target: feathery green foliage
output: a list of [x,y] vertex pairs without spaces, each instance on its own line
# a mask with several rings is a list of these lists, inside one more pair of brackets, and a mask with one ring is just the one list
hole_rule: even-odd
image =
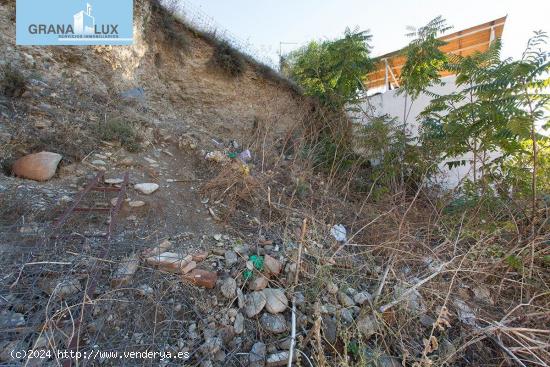
[[413,100],[417,98],[419,94],[432,85],[440,84],[440,73],[445,67],[447,63],[447,55],[440,50],[441,46],[445,45],[445,42],[437,38],[451,28],[440,15],[432,20],[426,25],[416,30],[412,29],[408,36],[414,38],[405,50],[406,57],[406,61],[401,71],[402,86],[400,92],[406,92]]
[[317,42],[313,41],[306,46],[289,54],[286,59],[287,70],[285,72],[301,86],[307,95],[315,96],[326,106],[336,109],[342,109],[347,103],[354,102],[363,88],[362,79],[373,67],[373,63],[369,57],[370,49],[369,43],[372,37],[368,31],[362,31],[346,29],[343,38],[331,41]]

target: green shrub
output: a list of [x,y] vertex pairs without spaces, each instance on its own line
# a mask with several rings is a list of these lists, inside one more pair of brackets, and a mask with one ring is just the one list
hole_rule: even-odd
[[113,119],[99,125],[96,131],[99,139],[107,141],[119,141],[123,147],[130,152],[134,152],[139,151],[140,146],[139,143],[139,139],[137,131],[131,123],[117,119]]
[[2,73],[0,81],[0,89],[2,93],[8,97],[14,98],[19,97],[25,92],[26,88],[26,80],[22,73],[18,70],[14,68],[10,63],[1,68]]
[[222,41],[217,45],[213,55],[212,63],[232,77],[236,77],[244,73],[246,67],[246,63],[244,58],[241,53],[226,42]]

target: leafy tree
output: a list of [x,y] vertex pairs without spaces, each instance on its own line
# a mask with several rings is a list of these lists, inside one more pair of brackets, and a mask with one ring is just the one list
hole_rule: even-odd
[[334,109],[342,109],[346,104],[355,101],[363,87],[361,80],[363,76],[372,70],[373,64],[369,57],[370,47],[369,43],[372,37],[368,31],[362,31],[346,29],[344,37],[340,39],[320,42],[312,41],[306,46],[289,54],[285,60],[287,67],[286,73],[304,89],[306,94],[317,97],[324,105]]
[[[501,63],[500,58],[501,43],[497,41],[492,45],[488,51],[465,57],[453,55],[446,65],[446,69],[456,74],[456,91],[446,95],[439,95],[429,92],[432,98],[430,105],[421,113],[420,118],[424,120],[422,130],[422,142],[428,146],[434,142],[442,148],[443,159],[453,158],[471,152],[473,153],[473,179],[476,184],[479,170],[483,171],[488,158],[488,153],[506,146],[511,149],[514,144],[513,137],[505,130],[507,119],[506,115],[496,103],[496,96],[492,90],[486,87],[498,75]],[[451,167],[466,163],[461,161],[452,161],[447,164]]]
[[430,21],[426,25],[415,30],[410,28],[411,32],[407,36],[414,38],[405,49],[406,62],[401,71],[401,80],[402,84],[400,92],[409,94],[413,100],[421,93],[431,86],[436,85],[441,83],[440,73],[445,67],[447,63],[447,56],[439,49],[447,43],[437,38],[453,27],[446,25],[446,20],[439,16]]
[[[548,37],[546,33],[541,31],[536,31],[533,37],[529,40],[521,59],[516,61],[507,61],[500,67],[498,75],[487,87],[492,89],[497,98],[497,102],[509,117],[508,122],[508,127],[515,136],[523,141],[529,141],[530,149],[529,153],[531,160],[531,191],[532,223],[534,224],[536,218],[537,202],[537,185],[539,149],[540,142],[548,142],[548,137],[539,133],[537,126],[539,122],[548,127],[549,123],[547,112],[550,106],[550,95],[548,91],[550,84],[550,53],[542,48],[547,44]],[[516,155],[526,154],[524,149],[517,149]]]

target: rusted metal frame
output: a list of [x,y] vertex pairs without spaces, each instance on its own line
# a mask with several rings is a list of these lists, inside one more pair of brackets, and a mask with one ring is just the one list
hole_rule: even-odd
[[52,232],[60,228],[66,221],[70,216],[72,212],[76,209],[78,205],[87,193],[88,193],[95,187],[99,184],[99,180],[104,176],[104,172],[100,172],[92,179],[88,183],[84,190],[82,190],[77,198],[69,208],[65,210],[65,212],[56,220],[52,226]]
[[[87,309],[90,304],[97,285],[97,280],[98,274],[95,270],[98,261],[95,261],[92,267],[92,277],[86,292],[84,301],[84,305],[82,308],[82,314],[75,318],[75,325],[78,329],[69,342],[69,350],[76,350],[82,327],[82,323],[80,321],[84,319]],[[126,172],[114,207],[110,209],[110,218],[108,231],[105,245],[103,246],[98,258],[105,258],[108,251],[113,230],[116,226],[118,213],[122,205],[123,199],[126,192],[129,179],[129,174]],[[72,363],[71,359],[68,359],[63,362],[63,367],[71,367]]]
[[86,212],[97,211],[110,212],[111,210],[110,208],[92,207],[79,207],[74,209],[75,212]]
[[116,192],[120,191],[121,188],[117,187],[98,187],[100,186],[92,188],[92,191],[101,191],[112,192]]

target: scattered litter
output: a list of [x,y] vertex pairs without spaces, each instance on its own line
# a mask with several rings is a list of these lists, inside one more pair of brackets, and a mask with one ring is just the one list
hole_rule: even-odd
[[245,163],[248,163],[252,158],[250,150],[247,149],[238,154],[238,158]]
[[454,302],[459,320],[465,324],[473,326],[476,326],[476,316],[473,310],[463,301],[459,299],[458,299],[454,301]]
[[205,157],[206,160],[211,161],[218,163],[224,164],[229,162],[230,158],[222,152],[220,151],[213,151],[208,153],[207,153]]
[[346,228],[341,224],[337,224],[339,225],[334,225],[331,229],[331,235],[339,242],[346,242],[347,240],[347,233]]

